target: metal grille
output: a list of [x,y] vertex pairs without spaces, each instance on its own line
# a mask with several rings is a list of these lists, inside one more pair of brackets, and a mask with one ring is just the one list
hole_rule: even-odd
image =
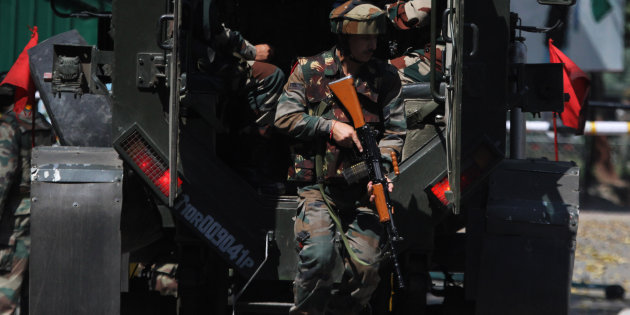
[[136,128],[120,142],[120,146],[133,162],[148,178],[159,190],[163,195],[168,196],[169,190],[169,177],[170,175],[168,171],[167,162],[160,156],[157,153],[144,137],[140,133]]

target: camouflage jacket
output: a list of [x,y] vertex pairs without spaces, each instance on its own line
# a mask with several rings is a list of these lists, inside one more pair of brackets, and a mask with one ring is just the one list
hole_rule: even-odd
[[4,211],[7,207],[7,201],[11,195],[17,191],[14,187],[19,187],[20,181],[19,172],[21,168],[20,151],[20,147],[21,134],[17,120],[13,114],[0,115],[0,209],[4,216]]
[[[422,49],[418,49],[409,51],[399,57],[388,60],[388,62],[395,67],[398,71],[399,76],[403,85],[419,82],[430,82],[430,44],[428,44]],[[438,72],[438,76],[441,76],[442,70],[442,53],[444,46],[439,44],[436,48],[436,71]]]
[[418,28],[428,24],[431,7],[431,0],[412,0],[408,1],[404,0],[400,0],[386,5],[387,14],[394,27],[401,30],[405,30],[413,28]]
[[[8,245],[13,229],[13,216],[30,215],[30,207],[24,205],[29,204],[30,182],[30,162],[32,142],[32,122],[30,116],[33,112],[27,108],[17,115],[11,110],[5,113],[0,114],[0,210],[1,214],[0,225],[0,245]],[[35,126],[36,145],[50,145],[52,142],[50,126],[39,113]]]
[[[340,61],[336,55],[336,47],[315,56],[298,59],[298,63],[285,86],[277,107],[275,126],[281,131],[300,141],[301,145],[293,150],[294,166],[289,172],[289,179],[307,183],[315,182],[315,158],[317,146],[324,158],[323,173],[324,180],[329,183],[342,182],[342,170],[357,162],[357,156],[353,149],[339,147],[329,138],[334,119],[349,124],[350,120],[328,87],[328,83],[344,76]],[[382,137],[378,143],[384,158],[387,162],[391,159],[389,152],[393,150],[398,153],[402,147],[406,127],[404,117],[404,109],[400,106],[394,108],[390,102],[399,94],[401,85],[396,70],[391,66],[376,59],[372,59],[363,66],[355,77],[355,85],[364,112],[365,120],[381,132]],[[324,113],[316,115],[318,111]]]

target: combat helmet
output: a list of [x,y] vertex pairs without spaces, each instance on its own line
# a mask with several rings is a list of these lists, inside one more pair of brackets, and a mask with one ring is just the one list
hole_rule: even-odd
[[351,0],[344,3],[332,10],[329,16],[331,27],[331,32],[335,34],[346,35],[376,35],[385,34],[387,27],[387,19],[385,11],[371,4],[357,0]]

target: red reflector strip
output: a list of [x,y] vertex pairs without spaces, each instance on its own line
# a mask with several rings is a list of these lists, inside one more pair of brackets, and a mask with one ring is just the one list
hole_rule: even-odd
[[444,177],[443,179],[432,187],[431,188],[432,193],[434,194],[443,205],[447,205],[448,201],[445,195],[445,192],[450,190],[450,186],[448,181],[448,177]]
[[[164,172],[164,173],[158,180],[156,184],[162,193],[166,196],[168,196],[169,189],[170,183],[170,171],[168,170]],[[180,187],[182,183],[181,179],[178,176],[177,181],[177,187]]]
[[[464,190],[473,183],[474,180],[478,178],[482,174],[478,166],[474,165],[464,171],[460,179],[460,186],[462,190]],[[450,190],[450,185],[448,179],[448,177],[444,177],[443,179],[432,187],[431,188],[432,193],[434,194],[443,205],[447,205],[448,201],[445,193]]]
[[[169,193],[170,179],[170,173],[166,161],[162,159],[136,129],[129,136],[120,143],[121,147],[138,167],[149,179],[157,188],[161,193],[168,197]],[[178,176],[178,187],[180,187],[182,183],[181,179]]]

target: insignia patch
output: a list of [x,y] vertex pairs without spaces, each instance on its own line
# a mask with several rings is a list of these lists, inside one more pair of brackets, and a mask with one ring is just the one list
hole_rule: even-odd
[[304,89],[304,84],[298,83],[289,83],[287,90],[296,90],[303,91]]

